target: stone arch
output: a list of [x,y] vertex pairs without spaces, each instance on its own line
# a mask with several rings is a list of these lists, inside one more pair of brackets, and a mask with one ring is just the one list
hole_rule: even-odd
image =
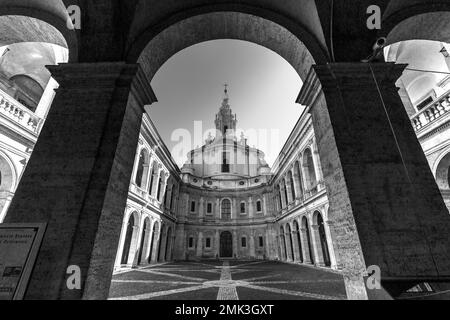
[[140,152],[137,167],[135,182],[138,187],[143,188],[147,185],[150,161],[149,151],[145,148],[143,148]]
[[313,251],[311,236],[311,232],[309,224],[308,219],[305,215],[302,219],[302,228],[304,232],[306,255],[314,265],[315,259]]
[[314,226],[318,227],[316,237],[318,237],[317,242],[319,252],[322,256],[324,265],[330,268],[331,264],[331,260],[330,253],[328,246],[328,242],[325,227],[325,223],[321,212],[317,211],[315,211],[313,215],[313,220]]
[[6,154],[0,152],[0,224],[3,220],[16,187],[17,174],[13,163]]
[[158,245],[157,256],[157,262],[159,262],[163,260],[165,258],[163,250],[165,249],[164,244],[166,234],[167,230],[167,226],[163,223],[161,223],[161,228],[160,228]]
[[[0,29],[3,30],[0,41],[0,46],[5,45],[22,42],[42,42],[54,44],[61,46],[69,50],[69,62],[76,62],[78,59],[78,42],[76,32],[73,28],[68,28],[73,26],[70,20],[68,12],[62,0],[50,0],[46,1],[32,0],[18,0],[10,1],[4,0],[0,2]],[[4,4],[2,2],[10,2]]]
[[303,181],[303,177],[301,167],[301,160],[296,160],[294,164],[294,179],[296,179],[298,188],[297,193],[298,193],[297,196],[302,196],[304,193]]
[[436,181],[440,190],[446,190],[450,191],[450,150],[449,150],[436,162],[437,164],[435,170]]
[[139,62],[150,79],[169,58],[178,52],[190,46],[203,42],[221,39],[233,39],[247,41],[263,46],[277,53],[290,63],[301,77],[305,80],[311,66],[316,63],[325,63],[329,60],[328,55],[318,40],[299,23],[290,20],[286,17],[260,8],[234,4],[235,5],[225,5],[219,10],[217,5],[204,7],[193,11],[185,10],[179,14],[173,15],[171,19],[152,26],[143,31],[139,36],[132,40],[127,57],[128,62]]
[[302,163],[303,162],[304,173],[306,186],[308,190],[310,190],[317,186],[317,177],[315,171],[313,156],[312,152],[310,148],[308,148],[304,151]]
[[132,263],[132,248],[134,241],[138,235],[139,230],[139,214],[135,211],[128,216],[126,227],[124,231],[125,231],[125,237],[122,251],[121,260],[121,265],[126,265]]
[[402,41],[422,39],[423,40],[433,40],[437,41],[450,42],[450,27],[447,22],[450,18],[450,4],[443,1],[439,3],[434,3],[432,7],[427,1],[415,1],[414,6],[404,1],[391,1],[386,11],[380,35],[387,37],[387,44],[391,44]]

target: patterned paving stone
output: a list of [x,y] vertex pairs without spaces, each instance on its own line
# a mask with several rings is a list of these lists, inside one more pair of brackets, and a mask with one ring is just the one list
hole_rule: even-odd
[[148,267],[114,275],[110,292],[110,299],[117,300],[141,300],[156,299],[179,300],[299,300],[305,299],[326,300],[346,299],[343,279],[341,275],[328,271],[304,266],[262,261],[206,261],[204,262],[195,262],[173,263]]

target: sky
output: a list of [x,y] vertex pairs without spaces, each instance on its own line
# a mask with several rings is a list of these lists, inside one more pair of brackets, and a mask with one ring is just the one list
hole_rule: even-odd
[[238,40],[215,40],[198,44],[180,51],[165,63],[156,74],[151,83],[158,100],[146,109],[177,164],[181,167],[186,161],[188,152],[192,149],[203,145],[207,135],[206,131],[214,128],[214,120],[224,98],[224,84],[228,84],[228,90],[231,108],[237,116],[238,138],[243,130],[249,139],[248,144],[257,147],[266,154],[266,160],[271,167],[299,118],[303,109],[301,105],[294,103],[302,86],[301,79],[289,63],[276,53],[256,44]]

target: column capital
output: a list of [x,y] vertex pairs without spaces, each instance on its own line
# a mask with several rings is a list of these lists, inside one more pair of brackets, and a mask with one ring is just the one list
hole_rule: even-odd
[[97,93],[112,92],[118,87],[127,87],[131,86],[131,91],[134,96],[142,107],[157,102],[157,100],[149,81],[139,64],[128,64],[124,62],[100,62],[96,63],[64,63],[52,66],[46,66],[51,73],[53,78],[58,82],[60,86],[56,91],[79,90],[83,90],[89,93]]

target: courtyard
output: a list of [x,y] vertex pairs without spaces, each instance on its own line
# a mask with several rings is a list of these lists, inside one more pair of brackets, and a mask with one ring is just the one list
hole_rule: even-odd
[[270,261],[240,261],[230,260],[220,261],[185,262],[169,263],[117,272],[114,276],[111,284],[110,295],[110,300],[342,300],[346,299],[345,285],[342,276],[332,271],[305,266]]

